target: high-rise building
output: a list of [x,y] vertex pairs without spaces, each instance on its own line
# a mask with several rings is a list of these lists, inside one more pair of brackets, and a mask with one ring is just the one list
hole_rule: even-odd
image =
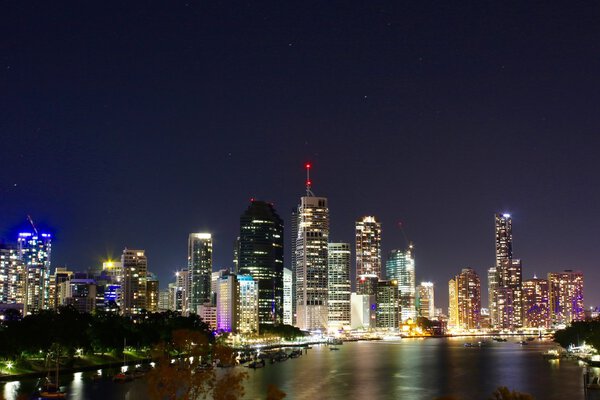
[[[161,312],[172,310],[171,306],[170,297],[170,292],[169,288],[164,290],[160,290],[159,292],[158,311]],[[169,286],[171,285],[170,283]]]
[[292,209],[291,216],[291,237],[290,256],[292,276],[292,324],[290,325],[297,326],[297,312],[296,308],[297,304],[296,298],[297,281],[296,283],[297,264],[296,257],[297,251],[298,229],[298,221],[299,217],[298,210],[298,207]]
[[62,305],[67,305],[73,307],[82,313],[90,313],[95,309],[96,303],[96,282],[92,279],[71,279],[62,282],[58,285],[66,287],[64,291],[66,295],[64,299],[62,299]]
[[328,243],[328,328],[331,330],[339,330],[350,326],[351,308],[351,283],[350,279],[351,257],[350,243]]
[[512,331],[522,327],[523,323],[522,288],[522,265],[520,260],[510,259],[503,259],[500,265],[497,269],[497,285],[495,293],[495,301],[496,306],[495,315],[496,320],[494,326],[500,329],[506,329]]
[[155,274],[148,272],[146,286],[147,284],[147,304],[146,308],[148,312],[159,312],[159,281]]
[[376,327],[376,312],[377,308],[376,295],[372,295],[351,293],[351,329],[368,330]]
[[35,232],[25,232],[19,233],[18,242],[19,257],[24,265],[24,314],[48,308],[49,304],[49,293],[51,258],[51,235],[47,233],[38,234],[36,230]]
[[239,273],[239,267],[240,247],[240,238],[239,236],[234,240],[233,247],[233,273]]
[[252,276],[258,284],[259,302],[259,322],[266,324],[281,324],[283,320],[283,237],[284,226],[282,220],[276,212],[272,204],[262,201],[252,200],[248,208],[240,217],[239,256],[239,262],[238,269],[240,274],[247,274]]
[[381,242],[381,223],[373,216],[365,216],[356,221],[355,228],[356,250],[356,277],[363,275],[376,275],[378,279],[382,279]]
[[[328,286],[327,269],[328,257],[329,213],[327,198],[314,196],[311,190],[311,181],[307,178],[307,195],[302,197],[297,212],[297,231],[295,251],[296,301],[297,326],[305,330],[326,330],[328,318],[327,312]],[[307,165],[307,171],[311,166]]]
[[284,268],[283,275],[283,324],[289,325],[293,325],[293,310],[292,306],[293,302],[292,291],[292,285],[293,281],[291,269]]
[[434,291],[434,284],[431,282],[422,282],[418,287],[418,307],[419,315],[426,318],[430,319],[434,318],[435,314]]
[[579,321],[585,319],[583,297],[583,273],[579,271],[567,270],[561,272],[548,274],[550,311],[551,315],[551,322],[553,326],[565,325],[569,324],[573,321]]
[[24,300],[24,289],[25,267],[20,257],[18,248],[11,246],[4,245],[0,247],[0,282],[1,284],[0,303],[11,304],[23,304]]
[[217,330],[225,332],[232,332],[236,331],[236,327],[238,306],[238,290],[236,276],[227,272],[221,273],[216,282],[216,296],[217,318]]
[[488,279],[488,306],[490,322],[491,325],[496,325],[497,321],[497,310],[496,297],[498,286],[498,280],[497,267],[493,266],[488,269],[487,277]]
[[259,295],[258,282],[249,275],[237,275],[238,291],[237,324],[236,331],[243,334],[254,333],[259,333]]
[[357,285],[356,289],[357,294],[364,295],[370,295],[375,296],[377,292],[377,285],[380,279],[376,275],[372,274],[367,274],[363,275],[359,275],[357,278]]
[[191,291],[189,297],[189,311],[197,314],[197,306],[210,302],[211,292],[212,256],[212,251],[213,243],[211,233],[190,233],[188,240],[188,269],[190,276],[190,287]]
[[121,261],[123,270],[122,299],[121,312],[126,315],[138,314],[147,307],[147,290],[146,285],[148,268],[146,255],[144,250],[135,250],[125,248],[121,257]]
[[540,328],[544,329],[550,327],[549,287],[547,280],[535,277],[532,279],[524,280],[522,285],[524,324],[523,326],[527,328]]
[[504,213],[495,213],[495,243],[496,267],[500,266],[503,260],[512,260],[513,255],[512,252],[512,219],[510,214]]
[[172,290],[172,297],[174,310],[180,312],[184,315],[188,315],[190,313],[191,309],[190,299],[191,295],[191,280],[190,273],[188,269],[180,269],[175,274],[175,286]]
[[464,268],[459,275],[455,276],[455,278],[449,281],[449,309],[450,317],[449,326],[458,329],[465,330],[480,329],[481,303],[481,290],[480,279],[477,273],[471,268]]
[[67,295],[59,292],[61,291],[60,284],[70,280],[74,272],[68,270],[64,267],[56,267],[54,274],[51,278],[50,283],[49,296],[50,298],[49,303],[50,301],[49,308],[55,309],[63,304],[58,299],[62,296],[66,296]]
[[409,319],[415,320],[417,315],[416,306],[416,291],[415,262],[413,248],[411,243],[407,250],[392,250],[386,263],[386,275],[388,280],[397,280],[398,286],[402,320],[403,322]]
[[400,316],[399,293],[396,280],[391,280],[387,281],[379,281],[377,285],[376,304],[377,304],[376,313],[376,328],[396,329],[399,327],[400,321]]

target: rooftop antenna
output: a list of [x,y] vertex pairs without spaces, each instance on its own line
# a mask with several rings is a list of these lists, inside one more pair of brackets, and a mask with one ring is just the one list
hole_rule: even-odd
[[308,197],[310,197],[314,196],[314,195],[311,189],[312,185],[312,182],[310,178],[310,170],[312,166],[311,163],[307,163],[305,164],[306,174],[306,192]]
[[27,215],[27,219],[31,225],[36,235],[38,235],[38,231],[30,215]]
[[397,225],[400,230],[407,245],[411,252],[414,247],[414,245],[412,241],[408,239],[408,238],[404,229],[404,225],[402,221],[399,221]]

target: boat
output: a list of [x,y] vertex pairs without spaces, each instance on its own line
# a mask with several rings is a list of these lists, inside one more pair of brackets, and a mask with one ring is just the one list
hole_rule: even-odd
[[133,373],[129,371],[125,371],[127,372],[120,372],[113,376],[113,381],[119,383],[129,382],[133,380],[135,378]]
[[497,342],[507,342],[507,339],[506,338],[498,337],[494,337],[493,340]]
[[553,360],[560,359],[561,357],[560,353],[558,350],[554,349],[551,349],[543,353],[542,354],[543,358],[549,360]]
[[462,345],[465,347],[475,347],[475,345],[474,344],[470,342],[467,342]]
[[518,342],[520,345],[528,345],[528,341],[524,340],[522,340]]
[[[50,378],[50,368],[48,371],[48,375],[37,391],[36,396],[37,399],[62,399],[67,397],[66,391],[62,390],[59,384],[59,370],[60,352],[60,348],[56,347],[53,351],[54,351],[55,361],[55,378],[53,382]],[[48,363],[52,354],[52,349],[47,356],[46,362]]]
[[340,350],[339,348],[334,346],[331,346],[330,345],[329,350],[333,351]]

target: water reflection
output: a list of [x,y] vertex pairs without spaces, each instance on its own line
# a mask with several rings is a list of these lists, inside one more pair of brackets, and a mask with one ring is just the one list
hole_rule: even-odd
[[4,385],[3,396],[4,399],[9,400],[16,400],[17,397],[19,393],[19,389],[21,385],[19,381],[14,381],[10,382],[6,382]]

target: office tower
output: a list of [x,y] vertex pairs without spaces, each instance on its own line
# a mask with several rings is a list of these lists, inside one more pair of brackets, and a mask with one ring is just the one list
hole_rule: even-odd
[[212,256],[212,235],[209,233],[190,233],[188,241],[188,269],[190,276],[190,283],[189,308],[188,312],[197,313],[197,306],[210,302],[211,290]]
[[535,278],[532,279],[524,280],[522,284],[524,327],[529,328],[540,328],[544,329],[550,327],[549,287],[548,280]]
[[233,273],[239,273],[239,267],[240,247],[240,237],[238,236],[234,242],[233,245]]
[[497,268],[494,266],[488,269],[487,277],[488,279],[488,306],[490,322],[491,325],[497,325],[497,312],[496,295],[498,287],[498,279]]
[[458,281],[457,276],[449,280],[448,287],[449,294],[448,321],[448,327],[452,329],[459,329],[459,319],[458,312],[459,308],[458,301]]
[[92,279],[73,279],[75,278],[61,282],[59,285],[65,287],[64,291],[66,295],[64,299],[62,299],[62,305],[72,306],[80,312],[83,313],[90,313],[95,309],[96,303],[96,282]]
[[24,265],[24,315],[37,311],[48,308],[49,304],[49,292],[51,257],[51,235],[46,233],[39,234],[34,228],[34,232],[25,232],[19,233],[18,240],[18,245],[19,257]]
[[379,279],[376,275],[372,274],[364,274],[366,275],[361,275],[357,277],[357,294],[364,295],[371,295],[375,296],[377,291],[377,286]]
[[373,216],[365,216],[355,222],[356,256],[356,276],[367,275],[375,275],[382,280],[381,243],[381,223]]
[[159,306],[159,281],[155,274],[148,272],[146,285],[147,289],[147,306],[146,308],[148,312],[158,312]]
[[[328,285],[327,276],[329,221],[329,212],[327,198],[314,196],[311,190],[311,180],[307,177],[307,195],[302,197],[297,211],[297,237],[295,249],[296,283],[296,299],[297,327],[306,330],[325,330],[327,326],[327,300],[328,296],[327,289]],[[307,165],[307,171],[311,168]]]
[[495,213],[495,243],[496,267],[500,267],[502,260],[512,260],[512,219],[510,214],[504,213],[505,214]]
[[60,284],[64,282],[68,281],[73,277],[73,272],[68,270],[64,267],[57,267],[50,281],[49,296],[49,306],[51,309],[55,309],[63,304],[59,301],[60,295],[64,295],[60,293]]
[[388,281],[379,281],[377,285],[376,304],[377,304],[376,313],[376,328],[396,329],[399,328],[400,318],[399,293],[396,280],[390,280]]
[[216,296],[217,318],[217,330],[224,332],[234,332],[236,328],[237,310],[238,306],[237,301],[238,292],[237,285],[236,276],[225,271],[222,271],[216,280]]
[[239,273],[251,275],[258,282],[259,302],[259,323],[270,324],[281,324],[283,320],[283,222],[276,212],[272,204],[262,201],[252,200],[248,208],[240,217],[239,258]]
[[466,330],[479,329],[480,325],[481,297],[481,290],[480,279],[476,272],[470,268],[464,268],[459,275],[455,276],[449,283],[449,305],[450,321],[449,325],[457,329]]
[[9,304],[23,304],[24,300],[24,288],[25,268],[23,262],[21,261],[18,248],[11,246],[4,245],[0,247],[0,278],[1,284],[0,303]]
[[296,209],[292,209],[291,216],[291,237],[290,256],[292,276],[292,324],[290,325],[297,326],[297,313],[296,309],[297,303],[296,290],[297,286],[296,279],[297,268],[296,255],[297,250],[298,230],[298,220],[299,216],[298,211],[298,207],[294,208]]
[[393,280],[397,280],[399,292],[402,320],[403,322],[409,319],[415,320],[416,316],[416,290],[415,263],[413,246],[411,243],[407,250],[392,250],[386,263],[386,273],[387,279]]
[[175,286],[173,294],[174,307],[175,311],[179,311],[184,315],[189,315],[191,308],[190,302],[191,292],[191,275],[188,269],[182,269],[178,271],[177,270],[176,274]]
[[292,306],[293,302],[292,291],[292,284],[293,280],[292,275],[292,270],[284,267],[283,274],[283,324],[288,325],[293,325],[293,310]]
[[495,302],[496,306],[495,315],[496,320],[494,326],[500,329],[515,330],[523,326],[522,285],[522,265],[520,260],[508,259],[503,259],[497,270],[496,276],[498,281],[495,293]]
[[147,307],[147,300],[146,285],[148,268],[146,255],[144,250],[135,250],[125,248],[121,257],[121,261],[123,270],[122,295],[122,301],[121,310],[124,315],[138,314]]
[[349,243],[328,243],[328,328],[331,330],[339,330],[350,326],[351,302],[350,303],[351,293],[350,268],[351,268],[351,252]]
[[565,270],[564,272],[552,273],[548,273],[550,311],[551,315],[551,322],[553,326],[567,325],[574,321],[579,321],[585,318],[584,312],[583,293],[583,273],[579,271]]
[[121,283],[123,271],[123,267],[121,262],[117,261],[108,260],[103,262],[102,266],[102,270],[106,275],[110,277],[113,283]]
[[426,318],[430,319],[434,318],[435,314],[434,291],[434,284],[431,282],[422,282],[418,287],[418,291],[419,315]]
[[217,329],[217,306],[209,303],[207,303],[198,306],[197,310],[197,314],[203,322],[207,324],[210,329],[215,330]]
[[[159,312],[163,312],[171,310],[170,293],[170,289],[165,289],[167,290],[161,290],[159,291],[158,310]],[[170,283],[169,286],[171,285]]]
[[173,282],[168,284],[168,309],[177,312],[182,312],[182,301],[181,296],[182,292],[178,289],[177,282]]
[[259,334],[259,295],[258,282],[249,275],[237,275],[238,298],[237,319],[237,332],[244,334],[254,333]]
[[372,295],[351,293],[351,329],[368,330],[376,327],[376,312],[377,308],[376,295]]

